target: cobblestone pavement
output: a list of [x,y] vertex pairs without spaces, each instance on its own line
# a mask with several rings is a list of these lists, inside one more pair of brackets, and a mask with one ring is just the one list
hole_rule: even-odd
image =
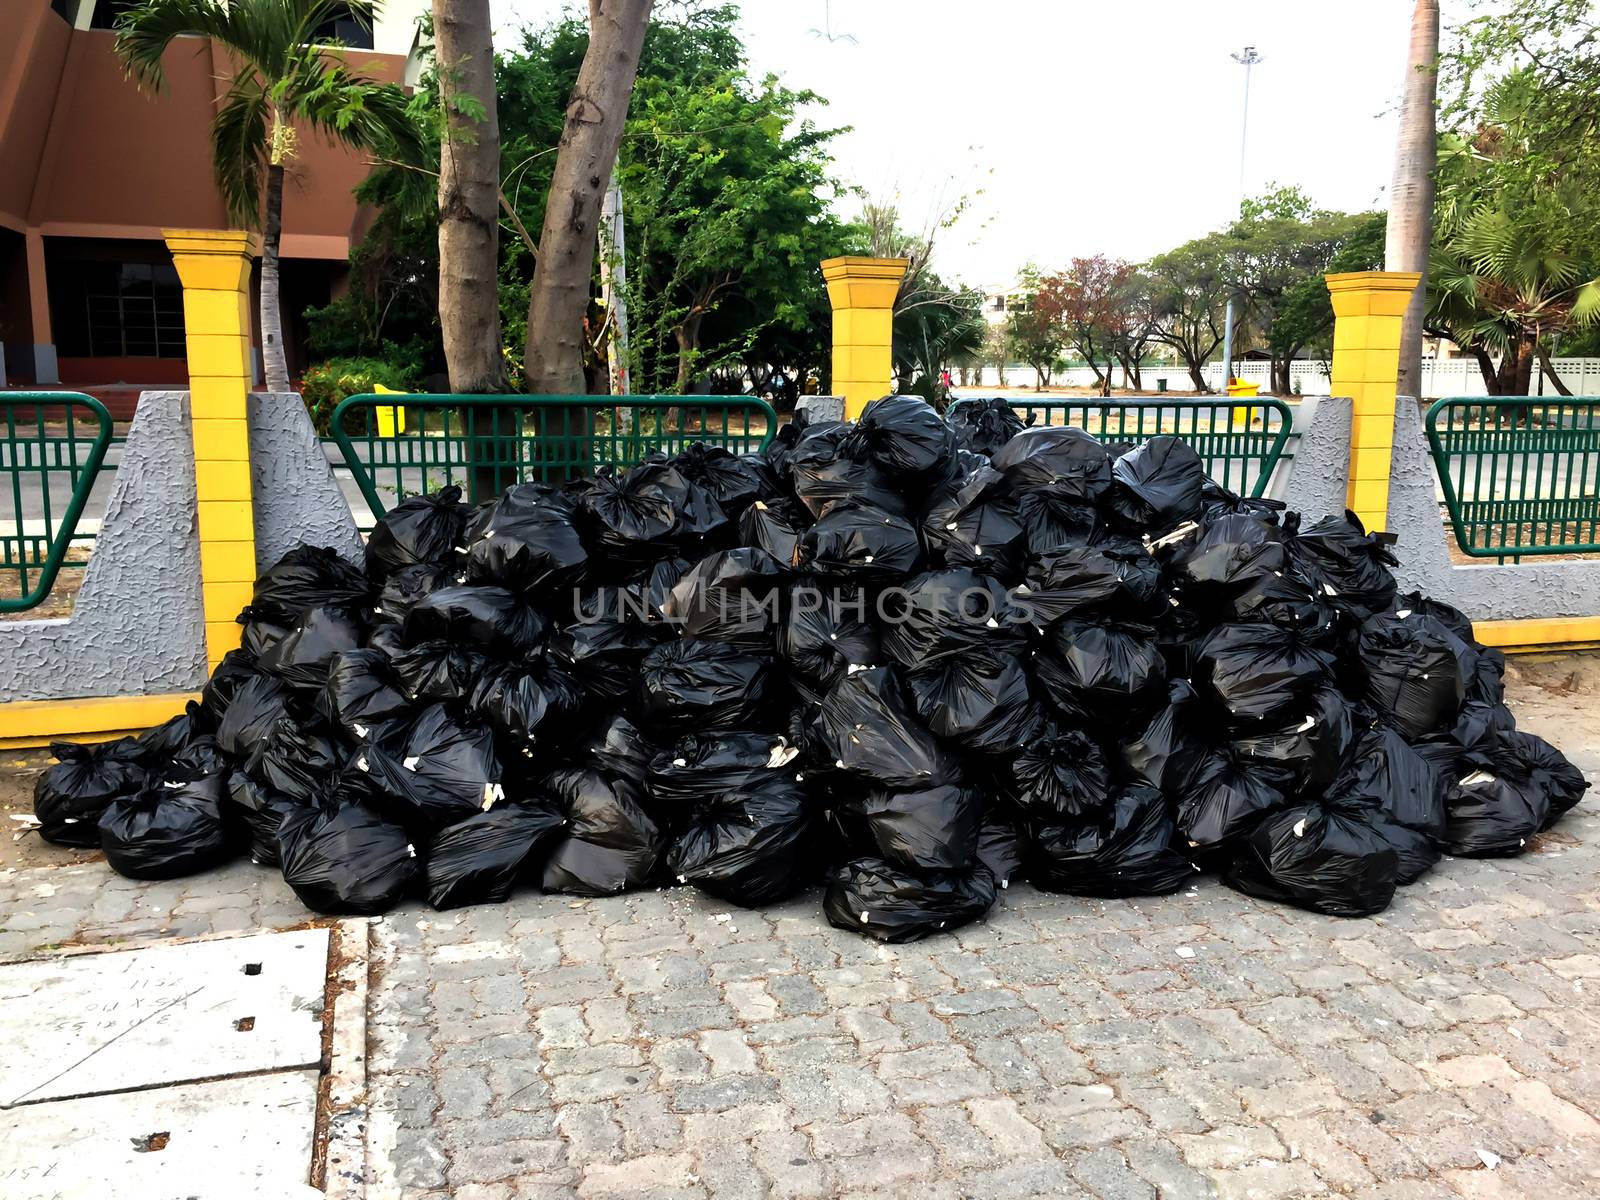
[[[512,904],[440,914],[412,906],[374,924],[369,1006],[370,1196],[502,1200],[512,1197],[1018,1196],[1169,1197],[1594,1197],[1600,1185],[1600,806],[1592,798],[1523,859],[1446,862],[1378,919],[1343,921],[1260,903],[1203,878],[1186,895],[1121,902],[1086,901],[1014,886],[986,923],[908,947],[883,947],[827,926],[815,894],[758,913],[732,910],[684,889],[595,901],[523,893]],[[60,944],[241,931],[299,923],[307,916],[275,875],[243,865],[173,884],[132,884],[93,861],[52,866],[39,854],[0,871],[0,956],[20,957]],[[1522,689],[1519,717],[1564,745],[1593,778],[1600,767],[1600,736],[1578,737],[1593,698],[1563,694]]]

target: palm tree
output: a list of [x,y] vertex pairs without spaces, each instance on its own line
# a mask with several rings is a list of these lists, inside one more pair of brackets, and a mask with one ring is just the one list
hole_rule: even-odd
[[212,38],[227,48],[238,65],[211,125],[214,176],[231,218],[248,227],[264,224],[259,316],[267,389],[276,393],[290,390],[283,346],[279,283],[279,254],[285,164],[296,156],[299,129],[309,129],[332,137],[346,145],[400,159],[414,158],[421,149],[416,125],[407,113],[407,95],[396,85],[380,83],[350,69],[335,46],[316,44],[318,29],[335,17],[349,16],[370,26],[382,0],[147,0],[126,12],[117,26],[116,48],[133,80],[153,91],[164,87],[163,57],[176,38],[189,35]]
[[1402,324],[1397,390],[1400,395],[1420,396],[1421,345],[1434,201],[1434,173],[1436,149],[1435,108],[1440,22],[1440,0],[1414,0],[1398,143],[1391,189],[1386,239],[1385,268],[1390,271],[1419,273],[1424,276],[1407,309]]

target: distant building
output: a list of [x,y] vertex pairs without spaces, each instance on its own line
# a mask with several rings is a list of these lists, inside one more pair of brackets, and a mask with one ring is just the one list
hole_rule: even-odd
[[1004,283],[983,285],[978,289],[983,292],[983,317],[990,326],[1004,325],[1010,313],[1025,310],[1027,294],[1016,280],[1012,280]]
[[[231,69],[210,39],[179,38],[164,60],[169,86],[161,96],[142,93],[128,79],[113,49],[113,23],[136,0],[0,0],[0,329],[6,377],[41,384],[180,384],[187,381],[181,291],[160,231],[172,227],[226,228],[230,223],[212,178],[209,124]],[[363,234],[366,220],[350,192],[368,171],[359,154],[307,135],[285,185],[282,282],[286,343],[292,373],[305,367],[300,314],[307,306],[326,303],[345,288],[350,247]],[[429,0],[388,0],[371,31],[351,20],[330,20],[322,35],[349,45],[353,64],[376,79],[414,82],[419,19]]]

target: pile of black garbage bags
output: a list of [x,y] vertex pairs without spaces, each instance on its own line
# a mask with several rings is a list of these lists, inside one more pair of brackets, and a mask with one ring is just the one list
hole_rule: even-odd
[[1171,893],[1211,869],[1238,890],[1335,915],[1375,914],[1443,856],[1515,855],[1582,797],[1586,780],[1556,749],[1517,728],[1503,702],[1502,655],[1478,645],[1461,613],[1420,595],[1397,595],[1390,544],[1346,513],[1306,525],[1276,502],[1237,497],[1208,479],[1195,449],[1173,436],[1109,447],[1075,427],[1026,428],[1004,403],[962,406],[948,423],[916,396],[888,396],[854,422],[787,425],[764,454],[738,457],[705,442],[556,488],[528,482],[475,509],[453,488],[398,503],[370,535],[362,567],[315,546],[293,550],[257,581],[242,635],[188,713],[140,737],[98,746],[60,745],[35,794],[43,837],[103,849],[113,869],[140,879],[196,873],[241,853],[278,868],[305,905],[321,913],[375,914],[416,893],[438,908],[504,900],[522,885],[586,897],[684,883],[735,905],[761,906],[821,883],[829,921],[887,941],[909,940],[981,918],[1010,880],[1088,897]]

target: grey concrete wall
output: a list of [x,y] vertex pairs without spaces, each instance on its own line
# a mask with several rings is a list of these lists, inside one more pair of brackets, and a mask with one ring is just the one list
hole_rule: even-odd
[[363,544],[348,505],[336,481],[299,394],[254,393],[248,398],[257,569],[264,570],[277,562],[284,553],[302,543],[330,547],[357,565],[363,561]]
[[1340,397],[1324,397],[1303,401],[1294,415],[1298,439],[1292,443],[1294,458],[1280,467],[1266,494],[1285,501],[1291,511],[1300,512],[1307,525],[1326,516],[1345,512],[1352,417],[1351,399]]
[[187,392],[145,392],[141,397],[73,615],[67,618],[0,622],[0,701],[166,693],[198,688],[206,677],[192,441]]
[[1475,620],[1600,615],[1600,561],[1557,561],[1501,565],[1454,566],[1450,561],[1447,539],[1454,536],[1446,527],[1437,489],[1437,473],[1426,443],[1420,407],[1414,399],[1402,396],[1396,404],[1395,440],[1390,482],[1389,528],[1401,537],[1396,549],[1402,564],[1394,571],[1406,591],[1415,588],[1453,605]]

